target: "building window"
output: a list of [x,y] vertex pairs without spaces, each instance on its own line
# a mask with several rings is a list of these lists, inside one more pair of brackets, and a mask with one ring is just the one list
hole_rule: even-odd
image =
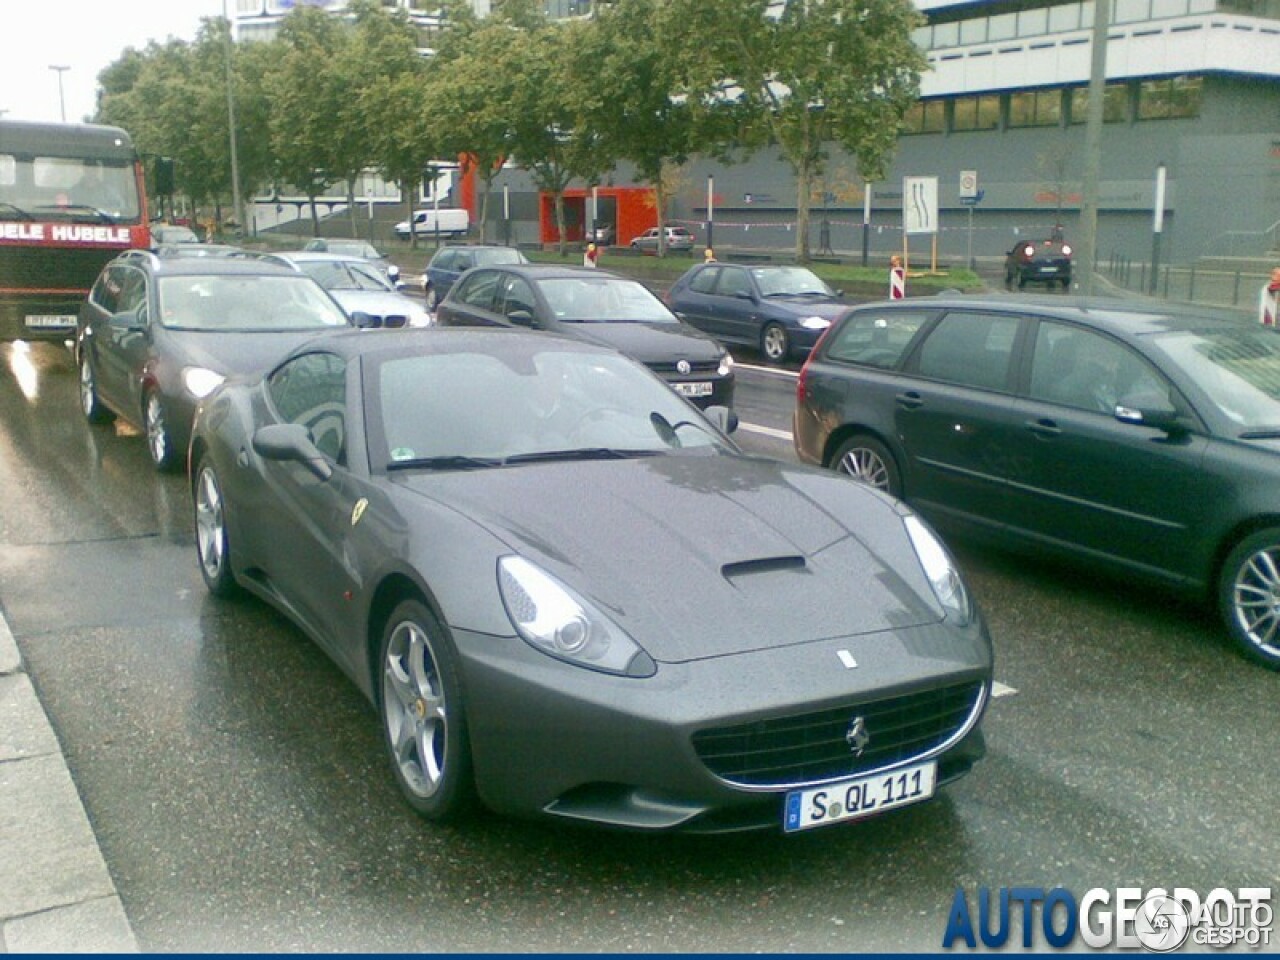
[[988,20],[982,17],[965,20],[960,22],[960,44],[965,45],[976,44],[986,42],[988,38],[987,32]]
[[1042,127],[1059,125],[1062,118],[1062,103],[1063,97],[1061,89],[1016,92],[1010,95],[1009,127]]
[[944,112],[944,101],[939,99],[917,101],[904,115],[902,130],[902,134],[942,133],[945,129]]
[[998,128],[1000,119],[999,96],[994,94],[975,96],[959,97],[954,100],[954,111],[951,130],[956,131],[985,130]]
[[1150,0],[1116,0],[1112,22],[1118,24],[1145,21],[1150,19]]
[[1039,9],[1023,10],[1018,13],[1018,36],[1026,38],[1044,35],[1048,29],[1048,11],[1044,7]]
[[1202,92],[1202,77],[1180,76],[1142,82],[1139,86],[1137,117],[1141,120],[1195,117],[1199,115]]
[[935,24],[933,28],[933,47],[938,48],[956,46],[959,41],[959,24],[955,22]]
[[1082,8],[1080,4],[1067,4],[1065,5],[1052,7],[1049,12],[1049,32],[1054,33],[1076,30],[1080,28]]
[[988,39],[992,42],[1013,39],[1017,34],[1017,13],[1006,13],[989,17]]
[[[1127,122],[1129,115],[1129,88],[1126,82],[1108,83],[1104,90],[1103,119],[1104,123],[1116,123]],[[1087,121],[1088,99],[1088,87],[1071,88],[1070,107],[1070,123],[1075,124],[1083,124]]]

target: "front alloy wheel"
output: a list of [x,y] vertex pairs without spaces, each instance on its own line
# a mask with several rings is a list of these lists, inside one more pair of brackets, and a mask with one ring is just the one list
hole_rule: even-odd
[[217,596],[226,597],[233,595],[239,590],[230,569],[230,555],[222,492],[216,473],[208,460],[204,458],[199,465],[194,494],[198,560],[202,576],[210,592]]
[[167,424],[166,414],[159,394],[153,390],[147,393],[144,410],[144,420],[149,452],[156,469],[162,472],[168,472],[176,467],[177,455]]
[[790,350],[789,336],[785,328],[776,323],[770,323],[763,330],[761,340],[761,350],[766,360],[775,364],[784,362],[788,357]]
[[833,468],[894,497],[900,497],[902,491],[896,463],[891,453],[875,438],[864,435],[855,435],[840,446],[832,460]]
[[462,691],[451,646],[437,619],[417,600],[402,601],[389,619],[381,645],[381,709],[385,744],[399,786],[413,809],[428,819],[443,821],[463,815],[471,805],[472,789],[471,767]]
[[1247,537],[1234,549],[1225,561],[1219,583],[1219,607],[1231,634],[1248,658],[1272,669],[1280,670],[1280,528],[1269,528]]

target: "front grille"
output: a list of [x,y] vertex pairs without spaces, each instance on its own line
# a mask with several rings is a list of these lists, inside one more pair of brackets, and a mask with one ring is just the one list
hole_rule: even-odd
[[678,374],[676,362],[656,362],[648,364],[651,370],[665,377],[686,377],[716,373],[720,365],[719,359],[708,361],[690,361],[690,374]]
[[9,246],[0,252],[0,288],[41,289],[79,289],[87,292],[94,283],[105,264],[120,253],[120,249],[102,248],[75,249]]
[[[712,773],[728,782],[752,787],[783,787],[851,776],[910,760],[943,745],[964,728],[982,700],[983,682],[977,681],[868,702],[857,702],[815,713],[773,718],[730,727],[698,731],[691,740],[699,757]],[[856,717],[862,717],[870,739],[861,756],[855,757],[846,737]]]

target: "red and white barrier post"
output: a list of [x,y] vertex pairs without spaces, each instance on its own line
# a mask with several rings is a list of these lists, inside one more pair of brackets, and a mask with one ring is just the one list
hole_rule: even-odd
[[900,256],[893,255],[891,259],[889,298],[893,300],[905,298],[905,271]]

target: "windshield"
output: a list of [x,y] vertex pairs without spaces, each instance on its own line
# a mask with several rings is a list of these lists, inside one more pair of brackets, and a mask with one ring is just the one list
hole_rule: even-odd
[[158,283],[160,323],[167,328],[219,332],[243,332],[315,329],[349,326],[347,318],[341,309],[315,282],[305,276],[204,275],[162,277]]
[[679,449],[728,450],[696,410],[640,365],[621,356],[539,344],[506,346],[502,356],[477,351],[387,357],[371,375],[368,402],[376,407],[370,419],[381,424],[382,438],[371,437],[372,464],[391,468],[460,469],[551,459],[652,455]]
[[133,165],[125,161],[91,160],[65,157],[21,156],[0,152],[0,203],[7,209],[28,215],[33,219],[64,219],[87,222],[137,221],[140,216],[140,205]]
[[364,243],[356,242],[346,242],[330,240],[326,242],[326,247],[329,252],[371,260],[381,259],[381,254],[372,246]]
[[819,278],[805,267],[768,267],[752,268],[752,273],[762,296],[774,296],[815,295],[834,296],[834,292]]
[[538,285],[555,317],[563,322],[576,323],[602,323],[625,322],[662,323],[679,324],[678,320],[662,302],[640,283],[611,277],[574,276],[541,280]]
[[327,290],[368,290],[385,292],[393,289],[371,269],[362,265],[335,261],[305,261],[298,264],[301,269]]
[[1163,351],[1207,394],[1218,409],[1243,431],[1280,428],[1280,332],[1260,327],[1242,326],[1236,328],[1207,331],[1177,331],[1157,335],[1154,339]]

